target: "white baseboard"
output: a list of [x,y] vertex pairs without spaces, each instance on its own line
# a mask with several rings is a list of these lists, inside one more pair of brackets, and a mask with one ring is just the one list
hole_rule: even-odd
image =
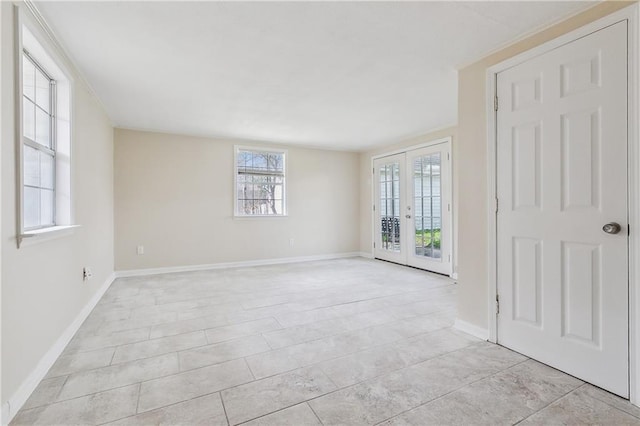
[[373,259],[374,257],[372,253],[370,252],[361,252],[360,251],[359,256],[364,258]]
[[208,264],[154,268],[116,271],[115,273],[117,278],[131,277],[171,273],[188,272],[221,269],[246,267],[272,265],[336,259],[362,256],[361,252],[349,252],[342,253],[319,255],[292,257],[232,262]]
[[58,339],[40,360],[36,367],[29,375],[14,394],[2,405],[2,424],[5,425],[10,422],[27,400],[52,366],[107,290],[116,278],[115,273],[111,273],[103,284]]
[[477,326],[465,321],[459,319],[455,319],[454,328],[465,333],[469,334],[482,340],[488,340],[489,333],[487,329]]

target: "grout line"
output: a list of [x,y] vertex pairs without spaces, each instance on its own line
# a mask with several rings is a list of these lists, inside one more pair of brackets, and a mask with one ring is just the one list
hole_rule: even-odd
[[[588,396],[601,402],[619,411],[621,411],[634,417],[640,419],[640,410],[638,415],[622,409],[618,407],[607,401],[606,398],[600,398],[597,393],[594,395],[588,395]],[[615,398],[620,398],[622,404],[627,403],[625,404],[630,404],[632,408],[639,409],[628,401],[630,400],[625,400],[614,394],[610,395]],[[585,382],[584,387],[590,386],[594,387],[599,391],[609,393],[611,393],[594,385]]]
[[514,426],[519,424],[536,414],[540,412],[548,407],[553,404],[565,398],[570,394],[577,390],[586,385],[587,384],[583,382],[581,385],[574,388],[559,397],[545,405],[539,409],[530,414],[525,417],[514,423]]
[[139,383],[130,383],[125,385],[117,386],[113,388],[102,390],[79,396],[67,399],[61,400],[57,400],[43,406],[32,408],[25,410],[21,410],[18,412],[26,411],[30,411],[43,408],[42,407],[48,406],[65,403],[69,401],[76,400],[78,399],[96,395],[104,392],[111,391],[133,386]]
[[219,393],[221,404],[222,402],[223,409],[227,423],[227,425],[230,425],[230,423],[227,412],[223,397],[222,396],[222,391],[217,392]]
[[275,316],[272,317],[280,327],[280,329],[273,330],[271,331],[276,331],[286,329]]
[[244,360],[246,365],[252,376],[254,381],[258,380],[256,378],[256,377],[247,361],[246,357],[244,357],[243,360]]
[[318,420],[321,425],[325,425],[324,424],[318,415],[313,408],[309,403],[307,400],[305,403],[313,413]]
[[[158,411],[163,409],[192,401],[196,399],[202,398],[213,395],[219,393],[219,390],[214,392],[210,392],[202,395],[195,396],[185,400],[175,402],[159,407],[139,413],[134,414],[123,417],[118,419],[112,420],[107,421],[98,425],[104,425],[113,423],[120,420],[132,418],[141,415]],[[139,384],[142,385],[143,381]]]
[[479,379],[462,385],[443,394],[422,403],[416,406],[396,414],[388,418],[387,417],[374,425],[379,425],[389,420],[397,417],[426,405],[434,402],[444,398],[462,389],[477,383],[495,376],[498,374],[508,370],[526,362],[530,360],[528,358],[524,360],[516,363],[506,368],[490,374]]
[[67,383],[68,379],[69,380],[70,375],[71,374],[67,375],[62,385],[56,394],[54,401],[57,401],[59,397],[62,392],[63,389]]
[[[307,404],[311,408],[308,401],[328,395],[335,391],[326,392],[313,398],[308,400],[304,400],[288,405],[267,413],[263,414],[257,416],[243,421],[233,426],[239,426],[255,420],[260,419],[273,414],[278,413],[298,405]],[[321,425],[323,423],[320,421]]]
[[[118,348],[122,346],[117,346],[115,347],[114,347],[112,355],[110,361],[108,365],[109,366],[113,365],[113,362],[115,358],[115,354],[116,354]],[[91,369],[87,370],[84,371],[91,371]],[[97,368],[101,368],[103,367],[99,367]]]
[[141,398],[141,389],[142,383],[141,381],[138,385],[138,393],[137,397],[136,408],[135,413],[138,414],[140,398]]

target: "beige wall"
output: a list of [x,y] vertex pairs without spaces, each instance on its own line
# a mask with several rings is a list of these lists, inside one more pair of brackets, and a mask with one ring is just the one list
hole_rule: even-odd
[[372,254],[372,207],[373,203],[372,196],[372,157],[374,156],[392,152],[446,137],[452,137],[452,165],[453,187],[453,232],[453,239],[454,243],[453,252],[453,265],[455,274],[457,265],[456,259],[457,243],[457,208],[456,210],[458,189],[457,186],[457,164],[456,159],[458,146],[457,141],[457,127],[449,127],[440,130],[396,143],[383,146],[361,153],[359,158],[360,164],[360,252]]
[[[359,251],[359,230],[357,226],[359,210],[359,166],[358,153],[319,150],[288,147],[287,170],[288,217],[233,219],[233,167],[234,141],[229,141],[117,129],[115,135],[115,202],[116,270],[124,270],[207,264],[352,252]],[[145,255],[136,255],[137,245],[144,245]],[[242,143],[246,145],[265,146],[257,143]],[[290,238],[295,239],[293,248],[289,243]]]
[[487,68],[609,14],[631,3],[610,1],[602,3],[564,22],[560,23],[497,52],[459,71],[458,102],[458,137],[457,162],[459,191],[458,195],[459,227],[459,290],[458,315],[460,319],[482,328],[488,328],[488,287],[487,276],[488,270],[487,235],[487,165],[486,76]]
[[[75,81],[72,158],[73,176],[72,181],[76,223],[82,226],[70,235],[16,249],[16,185],[13,82],[13,42],[12,5],[8,2],[0,2],[1,14],[1,90],[2,94],[1,137],[2,201],[1,220],[2,300],[2,404],[7,401],[35,368],[42,357],[49,350],[113,272],[113,132],[109,121],[101,107],[79,80]],[[93,269],[93,279],[84,283],[82,279],[82,269],[85,265]]]

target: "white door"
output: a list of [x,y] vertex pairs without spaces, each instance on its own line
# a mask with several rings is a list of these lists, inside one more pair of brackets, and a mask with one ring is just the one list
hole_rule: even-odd
[[405,204],[404,181],[405,154],[403,153],[374,160],[375,209],[374,219],[375,225],[374,253],[375,257],[381,259],[406,265],[405,225],[406,221],[404,209]]
[[407,215],[408,220],[407,227],[407,265],[444,274],[451,275],[451,231],[450,214],[451,210],[450,189],[450,148],[448,143],[442,143],[416,150],[408,151],[406,164],[407,172]]
[[591,34],[500,73],[497,77],[497,192],[498,294],[499,298],[498,335],[499,343],[624,397],[628,397],[628,252],[627,187],[627,25],[624,21]]
[[390,261],[448,275],[452,274],[451,205],[450,142],[445,142],[374,160],[375,205],[374,224],[374,254],[376,258]]

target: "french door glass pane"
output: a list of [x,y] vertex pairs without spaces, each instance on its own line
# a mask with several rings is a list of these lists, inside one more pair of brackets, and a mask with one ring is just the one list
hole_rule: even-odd
[[415,255],[437,259],[441,259],[441,218],[442,214],[441,197],[440,167],[441,161],[440,152],[415,158],[413,166],[414,179],[415,251]]
[[380,184],[380,201],[381,233],[382,249],[400,253],[400,184],[399,163],[390,163],[379,168]]

